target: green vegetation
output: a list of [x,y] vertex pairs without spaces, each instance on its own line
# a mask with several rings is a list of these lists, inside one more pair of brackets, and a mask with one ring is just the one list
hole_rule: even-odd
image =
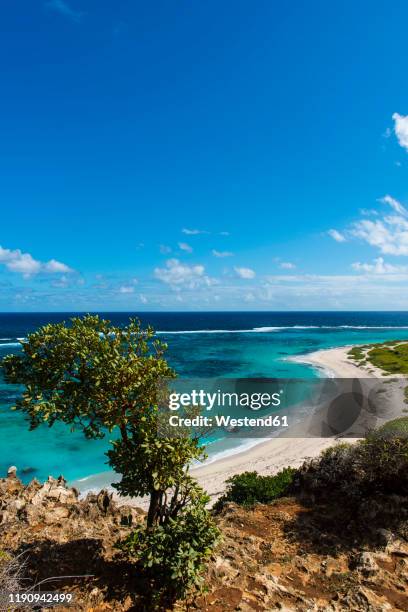
[[383,376],[390,374],[408,374],[408,342],[395,340],[375,344],[353,347],[347,354],[349,359],[356,361],[358,366],[364,366],[369,364],[383,370]]
[[408,435],[408,417],[401,417],[388,422],[381,427],[378,431],[380,434],[395,433],[401,435]]
[[408,342],[401,343],[395,343],[391,345],[389,344],[375,345],[367,352],[367,358],[372,364],[388,373],[397,373],[408,374]]
[[357,346],[355,347],[354,347],[347,353],[350,359],[354,359],[355,360],[360,361],[365,359],[365,354],[362,349],[362,347]]
[[228,487],[226,493],[220,498],[215,506],[216,510],[222,508],[223,504],[230,501],[246,507],[251,507],[256,503],[260,503],[267,504],[278,498],[288,494],[296,471],[295,469],[288,467],[279,472],[273,476],[261,476],[256,471],[250,472],[245,472],[234,476],[227,480]]
[[313,492],[313,497],[334,498],[340,497],[346,508],[352,512],[361,506],[363,500],[367,498],[377,498],[382,495],[408,495],[408,438],[405,434],[408,426],[408,419],[404,418],[391,422],[365,439],[354,444],[339,444],[324,451],[318,460],[310,461],[304,464],[300,469],[296,478],[296,486],[299,490]]
[[210,556],[215,542],[220,535],[210,514],[205,507],[210,498],[202,494],[200,487],[196,486],[193,493],[189,487],[190,501],[178,514],[153,530],[147,530],[143,527],[136,528],[132,534],[119,546],[137,561],[137,566],[143,569],[143,573],[148,592],[149,609],[155,609],[162,610],[166,604],[170,604],[176,600],[184,597],[191,591],[192,585],[198,588],[202,587],[202,571],[204,567],[204,561]]
[[83,318],[74,318],[68,323],[46,325],[30,335],[22,345],[22,355],[8,355],[2,362],[6,382],[23,385],[24,389],[14,408],[27,414],[32,430],[44,422],[51,426],[59,420],[81,431],[89,438],[101,438],[111,431],[114,435],[108,455],[109,463],[123,478],[115,486],[122,495],[149,496],[150,502],[146,524],[135,532],[121,545],[135,561],[137,575],[145,578],[145,594],[152,610],[152,600],[159,609],[163,609],[177,597],[183,597],[200,582],[199,574],[217,539],[218,532],[205,506],[207,497],[188,471],[191,461],[205,457],[198,436],[159,437],[160,414],[159,406],[167,397],[167,388],[163,380],[176,377],[164,358],[166,346],[154,339],[153,328],[142,329],[138,321],[132,320],[126,328],[115,327],[108,321],[89,315]]

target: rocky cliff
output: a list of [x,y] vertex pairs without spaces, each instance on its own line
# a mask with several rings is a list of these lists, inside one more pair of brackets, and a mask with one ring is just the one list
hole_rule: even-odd
[[[189,609],[217,612],[239,610],[248,612],[281,610],[332,612],[340,610],[369,611],[408,610],[408,547],[405,539],[377,525],[373,531],[352,520],[343,521],[343,509],[338,505],[303,503],[293,497],[247,510],[229,503],[216,518],[224,537],[208,568],[207,578],[208,592],[191,602]],[[75,606],[69,610],[94,612],[140,610],[137,601],[138,582],[133,568],[115,548],[115,542],[129,532],[133,524],[143,520],[144,512],[130,506],[117,506],[106,491],[80,499],[76,490],[67,487],[64,480],[50,478],[43,485],[34,480],[26,487],[11,473],[8,478],[0,479],[0,548],[22,562],[25,587],[53,578],[41,586],[43,590],[63,590],[75,592]],[[179,604],[177,610],[187,610],[187,604]]]

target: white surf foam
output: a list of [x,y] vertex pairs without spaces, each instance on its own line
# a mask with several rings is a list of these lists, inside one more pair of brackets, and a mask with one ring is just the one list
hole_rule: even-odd
[[388,330],[392,329],[397,330],[407,330],[408,326],[387,326],[343,325],[333,326],[335,325],[293,325],[291,326],[270,326],[256,327],[249,329],[211,329],[189,330],[164,330],[156,331],[157,334],[171,335],[190,334],[221,334],[244,333],[267,333],[276,332],[293,329],[297,330],[320,329],[334,330],[337,329],[352,329],[361,330],[365,329],[378,330]]

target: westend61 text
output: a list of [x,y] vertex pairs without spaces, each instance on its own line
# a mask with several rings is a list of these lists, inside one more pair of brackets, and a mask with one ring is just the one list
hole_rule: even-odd
[[169,416],[169,425],[175,427],[211,427],[215,425],[219,427],[233,428],[238,427],[289,427],[287,415],[272,415],[262,418],[245,417],[241,418],[233,418],[229,416],[217,415],[214,417],[202,416],[202,415],[191,418],[178,417],[177,415]]

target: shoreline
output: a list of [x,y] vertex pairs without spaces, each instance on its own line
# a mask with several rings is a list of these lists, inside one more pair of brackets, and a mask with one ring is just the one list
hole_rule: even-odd
[[330,378],[379,378],[384,379],[383,372],[371,364],[366,368],[356,364],[353,360],[349,359],[347,354],[350,349],[365,345],[361,344],[351,344],[338,347],[325,349],[288,358],[288,361],[310,365],[318,370],[326,373]]
[[[226,456],[207,461],[201,465],[192,467],[190,471],[210,496],[213,504],[226,489],[226,481],[234,475],[247,471],[256,471],[262,475],[273,475],[285,467],[299,467],[305,460],[315,458],[326,448],[342,442],[355,442],[359,437],[318,437],[302,437],[294,424],[285,434],[268,440],[263,439],[249,447],[230,453]],[[356,345],[347,345],[341,347],[331,348],[293,357],[290,360],[311,365],[330,378],[359,379],[386,379],[380,369],[369,366],[368,370],[352,362],[347,356],[347,352]],[[399,380],[387,386],[386,400],[387,406],[381,417],[381,423],[401,416],[400,401],[404,388]],[[321,420],[324,413],[324,408],[309,417],[309,431],[321,431]],[[114,491],[114,498],[120,503],[129,503],[146,509],[147,500],[139,498],[130,499],[120,497]],[[109,471],[77,482],[84,485],[87,480],[107,480]],[[395,379],[395,375],[387,377]]]
[[[298,432],[300,432],[298,425],[293,425],[290,430],[283,435],[261,442],[248,449],[244,449],[224,458],[220,458],[191,470],[200,483],[214,501],[226,490],[226,480],[236,474],[246,471],[255,471],[263,475],[273,475],[285,467],[299,467],[305,460],[315,458],[326,448],[345,441],[351,443],[355,442],[359,438],[335,437],[301,437]],[[295,362],[305,363],[317,369],[330,378],[380,378],[380,372],[367,372],[357,365],[347,360],[347,353],[354,345],[319,350],[313,353],[296,356],[288,359]],[[319,430],[321,418],[324,413],[324,409],[308,416],[309,426],[309,431]]]

